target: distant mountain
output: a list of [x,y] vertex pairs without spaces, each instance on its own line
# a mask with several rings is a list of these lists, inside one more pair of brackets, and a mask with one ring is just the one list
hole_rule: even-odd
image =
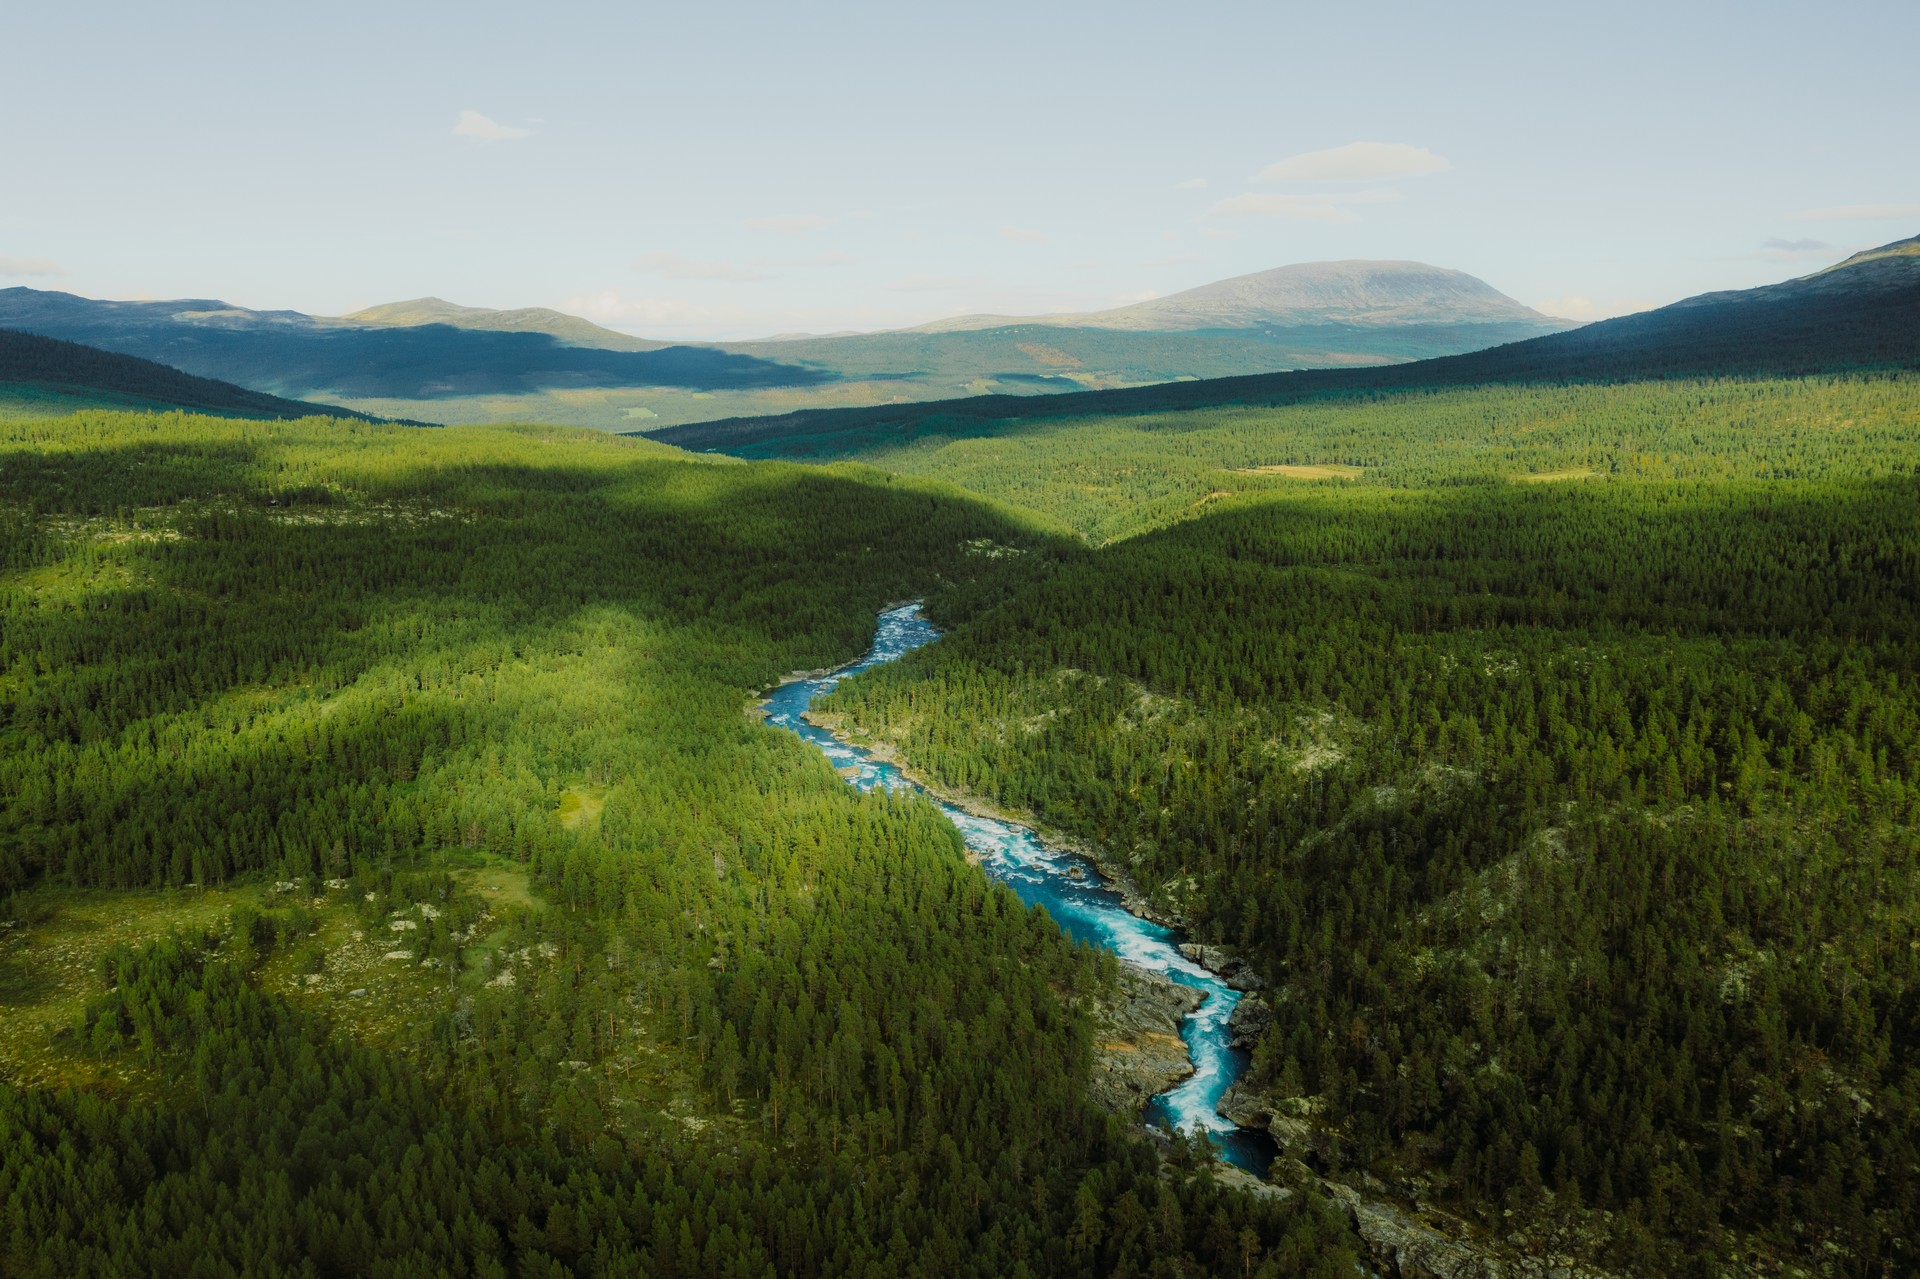
[[1861,253],[1813,275],[1755,289],[1700,295],[1663,308],[1483,350],[1385,367],[1317,370],[1204,380],[1058,396],[1040,406],[1019,397],[989,396],[852,410],[803,412],[768,418],[723,420],[650,430],[650,437],[683,447],[750,455],[841,455],[931,430],[950,435],[971,434],[967,424],[1029,417],[1173,411],[1219,406],[1293,403],[1317,396],[1495,383],[1602,381],[1702,376],[1792,376],[1875,369],[1920,369],[1920,236]]
[[72,342],[11,330],[0,330],[0,398],[59,410],[77,407],[174,408],[224,415],[265,418],[295,418],[320,415],[366,419],[366,415],[339,408],[279,398],[220,381],[196,377],[157,363]]
[[200,376],[217,378],[276,395],[398,400],[412,403],[419,416],[438,416],[420,401],[612,387],[673,387],[699,390],[810,386],[831,378],[822,371],[708,347],[647,345],[649,349],[616,349],[576,344],[548,332],[479,329],[438,322],[401,325],[315,317],[292,311],[256,311],[213,300],[150,302],[100,301],[57,292],[18,287],[0,290],[0,325],[158,361]]
[[909,332],[939,333],[988,329],[1018,324],[1160,332],[1335,325],[1362,328],[1416,325],[1527,325],[1541,332],[1560,331],[1572,325],[1530,309],[1467,273],[1410,261],[1349,260],[1296,264],[1218,281],[1152,300],[1103,311],[1020,318],[989,315],[965,316],[918,326]]
[[404,327],[439,324],[463,329],[544,333],[571,345],[618,351],[654,351],[673,344],[635,337],[605,328],[579,317],[547,308],[536,307],[501,310],[463,306],[431,297],[370,307],[339,318],[347,324]]

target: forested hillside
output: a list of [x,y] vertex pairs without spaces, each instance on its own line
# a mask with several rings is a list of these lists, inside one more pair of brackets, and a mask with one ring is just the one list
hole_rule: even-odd
[[1920,485],[1916,383],[1907,377],[1469,392],[1059,426],[890,456],[1066,518],[1109,547],[1076,555],[996,608],[950,610],[957,629],[939,644],[841,686],[831,709],[941,783],[990,797],[1102,848],[1162,905],[1253,963],[1272,1014],[1229,1113],[1273,1126],[1292,1157],[1415,1204],[1445,1204],[1518,1254],[1576,1256],[1621,1273],[1714,1275],[1742,1266],[1878,1276],[1920,1269],[1920,753]]
[[781,416],[696,423],[649,432],[656,438],[688,449],[725,451],[743,456],[839,457],[908,444],[927,436],[952,438],[1001,433],[1016,421],[1217,410],[1241,406],[1281,406],[1394,393],[1505,385],[1606,384],[1646,379],[1757,378],[1920,368],[1920,258],[1911,239],[1861,254],[1813,276],[1751,290],[1703,295],[1663,308],[1486,349],[1381,368],[1321,369],[1100,391],[1053,398],[1041,406],[1002,395],[856,409],[802,411]]
[[951,611],[978,607],[1004,590],[993,574],[1072,552],[1016,516],[940,486],[868,472],[689,461],[656,446],[552,429],[423,431],[338,421],[255,424],[186,417],[85,415],[0,428],[0,1002],[0,1269],[19,1274],[723,1275],[1352,1274],[1350,1235],[1307,1197],[1257,1199],[1221,1188],[1178,1142],[1169,1159],[1086,1101],[1090,1000],[1113,973],[965,861],[952,828],[922,801],[856,795],[808,747],[747,715],[750,694],[787,671],[857,654],[882,603],[924,593]]
[[29,333],[0,329],[0,408],[10,399],[28,407],[47,403],[41,411],[67,406],[173,408],[260,418],[299,418],[324,412],[347,418],[365,418],[363,414],[279,398],[228,383],[186,374],[162,364]]

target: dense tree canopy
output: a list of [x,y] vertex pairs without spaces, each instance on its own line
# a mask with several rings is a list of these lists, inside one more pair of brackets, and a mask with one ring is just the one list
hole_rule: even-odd
[[[1130,428],[1122,457],[1088,447],[1089,425],[969,443],[980,465],[934,467],[1053,510],[1086,511],[1090,530],[1139,515],[1121,499],[1071,492],[1090,471],[1139,490],[1181,486],[1203,457],[1242,447],[1242,463],[1365,461],[1380,479],[1277,479],[1259,492],[1220,496],[1173,526],[1070,559],[997,608],[949,612],[961,625],[938,645],[840,687],[833,708],[941,781],[989,795],[1110,850],[1165,905],[1256,963],[1277,1017],[1255,1052],[1255,1081],[1273,1106],[1320,1127],[1317,1161],[1388,1176],[1411,1198],[1442,1197],[1493,1225],[1577,1220],[1600,1261],[1653,1274],[1712,1267],[1757,1238],[1770,1253],[1844,1257],[1843,1274],[1912,1269],[1920,1214],[1920,1003],[1920,619],[1920,489],[1911,473],[1912,402],[1880,399],[1903,383],[1782,384],[1778,405],[1829,403],[1834,426],[1765,411],[1751,387],[1733,397],[1750,417],[1687,432],[1653,414],[1674,387],[1565,392],[1570,414],[1530,447],[1600,473],[1559,483],[1515,484],[1454,442],[1448,399],[1398,416],[1374,404],[1280,414],[1262,454],[1258,414],[1208,430]],[[1593,403],[1650,409],[1646,417],[1580,414]],[[1605,456],[1647,458],[1612,475]]]
[[[1174,1165],[1084,1099],[1090,1038],[1083,1003],[1112,972],[964,860],[954,831],[923,801],[856,795],[808,747],[744,714],[754,688],[858,653],[880,604],[924,592],[972,608],[996,591],[994,566],[1051,557],[1057,545],[988,503],[859,468],[748,467],[580,433],[87,416],[0,429],[0,883],[27,932],[3,962],[30,974],[35,921],[72,888],[196,887],[308,904],[238,911],[227,927],[105,954],[96,998],[53,1046],[93,1088],[0,1090],[0,1241],[8,1272],[735,1275],[1348,1274],[1346,1231],[1305,1200],[1257,1200]],[[388,967],[425,993],[418,1017],[364,1042],[343,1028],[359,992],[314,985],[367,935],[393,937]],[[547,902],[514,909],[482,899],[452,871],[479,864],[527,868]],[[1,983],[20,1012],[40,998],[27,978]]]

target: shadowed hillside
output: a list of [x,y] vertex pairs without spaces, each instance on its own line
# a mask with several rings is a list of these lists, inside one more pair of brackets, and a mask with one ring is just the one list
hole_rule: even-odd
[[190,375],[164,365],[75,343],[9,330],[0,330],[0,396],[18,399],[44,410],[88,406],[181,408],[217,414],[271,418],[297,418],[316,415],[344,416],[364,419],[366,415],[339,408],[280,398],[219,381]]
[[992,396],[837,412],[802,412],[774,418],[721,421],[658,430],[652,437],[678,446],[759,455],[832,455],[897,442],[930,432],[948,435],[979,434],[977,424],[1019,418],[1176,411],[1234,405],[1281,405],[1318,397],[1485,384],[1602,382],[1701,376],[1797,376],[1816,373],[1920,367],[1920,256],[1909,239],[1856,257],[1810,277],[1752,290],[1704,295],[1663,308],[1477,352],[1381,368],[1292,372],[1067,395],[1036,405],[1014,397]]
[[813,385],[831,378],[823,372],[703,347],[676,346],[653,350],[611,350],[572,345],[548,332],[468,329],[450,324],[362,325],[287,312],[255,312],[213,300],[149,302],[98,301],[63,293],[17,288],[0,291],[0,324],[170,364],[200,376],[219,377],[278,394],[435,400],[458,396],[531,393],[556,388],[667,386],[706,389]]

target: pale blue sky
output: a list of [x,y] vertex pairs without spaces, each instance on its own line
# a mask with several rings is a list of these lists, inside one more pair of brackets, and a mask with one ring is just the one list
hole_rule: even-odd
[[1103,306],[1290,262],[1352,257],[1417,259],[1470,271],[1525,302],[1567,315],[1603,314],[1800,273],[1858,247],[1920,232],[1920,3],[1286,4],[973,3],[960,5],[430,5],[389,3],[9,5],[0,20],[0,281],[106,297],[216,296],[247,306],[334,313],[427,293],[482,306],[552,305],[652,336],[708,337],[878,327],[979,310],[1033,312]]

